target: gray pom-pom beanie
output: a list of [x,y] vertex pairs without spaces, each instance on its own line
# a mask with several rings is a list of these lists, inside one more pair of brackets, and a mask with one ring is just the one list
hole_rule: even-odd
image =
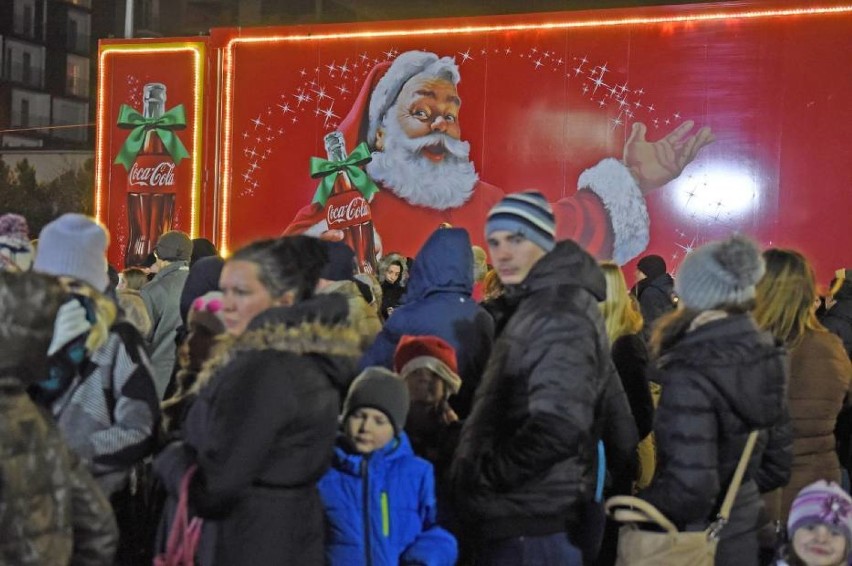
[[755,298],[755,285],[765,273],[765,265],[758,245],[748,238],[740,235],[735,235],[725,240],[711,242],[695,250],[686,257],[676,274],[674,288],[682,304],[687,308],[698,310],[708,310],[724,305],[741,305]]

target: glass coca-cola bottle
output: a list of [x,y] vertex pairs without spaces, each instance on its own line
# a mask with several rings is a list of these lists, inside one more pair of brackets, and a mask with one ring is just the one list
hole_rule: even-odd
[[[139,265],[153,250],[160,236],[171,229],[172,225],[176,194],[175,171],[176,166],[173,159],[166,150],[154,125],[146,127],[143,140],[143,144],[128,174],[128,193],[127,200],[128,222],[128,241],[125,257],[125,266]],[[147,119],[155,119],[161,117],[165,111],[166,97],[166,86],[161,83],[149,83],[143,86],[143,116]]]
[[[344,235],[343,241],[354,251],[359,272],[376,274],[376,258],[373,226],[370,205],[358,189],[353,186],[351,180],[345,170],[340,170],[336,175],[331,196],[327,200],[325,207],[327,225],[329,230],[341,230]],[[342,132],[336,131],[326,135],[324,139],[328,159],[333,162],[340,162],[348,156]]]

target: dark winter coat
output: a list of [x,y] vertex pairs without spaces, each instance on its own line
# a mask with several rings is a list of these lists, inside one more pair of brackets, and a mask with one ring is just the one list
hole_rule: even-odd
[[650,378],[663,387],[654,426],[658,455],[657,474],[651,486],[639,494],[680,527],[695,530],[703,529],[715,518],[751,430],[762,431],[736,499],[729,524],[723,529],[716,564],[757,564],[757,541],[758,515],[763,505],[758,494],[785,485],[790,477],[792,434],[786,400],[786,350],[768,334],[759,331],[749,314],[729,316],[698,326],[662,355]]
[[852,281],[847,280],[843,284],[835,296],[836,303],[823,316],[820,321],[827,328],[832,332],[839,336],[843,342],[848,357],[852,358]]
[[[316,484],[330,466],[336,436],[341,394],[354,376],[359,349],[357,333],[346,324],[346,299],[338,294],[312,298],[292,307],[269,309],[254,319],[245,333],[220,349],[199,377],[200,389],[186,419],[184,452],[168,451],[155,464],[155,468],[173,493],[186,467],[194,458],[199,468],[190,489],[190,504],[204,518],[215,520],[215,543],[210,562],[216,565],[319,564],[323,562],[323,511]],[[208,530],[202,536],[202,547],[210,551]]]
[[460,392],[450,399],[450,403],[461,418],[467,416],[473,395],[488,358],[493,338],[493,320],[471,297],[473,281],[473,258],[469,236],[463,229],[440,229],[433,233],[418,254],[412,269],[403,305],[395,309],[372,345],[362,358],[360,367],[381,366],[392,369],[396,346],[403,335],[433,335],[445,339],[455,350],[462,384]]
[[652,431],[654,412],[654,407],[647,377],[648,354],[645,342],[640,334],[629,334],[618,337],[612,344],[611,355],[629,402],[636,424],[639,438],[643,439]]
[[506,290],[505,305],[515,307],[496,341],[469,418],[464,424],[452,471],[458,509],[488,538],[546,535],[565,531],[569,523],[576,523],[593,494],[597,443],[603,437],[609,462],[615,468],[632,470],[638,438],[629,404],[611,360],[608,342],[597,303],[605,297],[605,279],[595,260],[572,241],[564,241],[536,263],[523,283]]
[[852,382],[852,366],[839,339],[831,333],[807,330],[801,342],[790,351],[790,375],[788,389],[789,408],[793,431],[793,458],[791,478],[787,486],[769,494],[764,498],[770,519],[786,522],[792,502],[802,488],[820,479],[840,483],[841,473],[840,464],[835,449],[834,426]]
[[327,518],[326,565],[337,566],[417,564],[427,566],[453,566],[457,557],[457,545],[454,537],[436,523],[436,503],[434,479],[432,465],[414,454],[404,432],[384,447],[367,456],[346,450],[347,439],[341,438],[335,451],[333,467],[320,481],[319,486]]
[[636,287],[641,313],[645,323],[643,333],[647,339],[650,335],[654,322],[663,315],[674,310],[675,306],[673,299],[673,278],[668,274],[663,274],[651,280],[646,279],[639,282]]
[[118,531],[110,505],[78,457],[71,453],[48,415],[37,409],[26,393],[21,380],[7,375],[0,377],[0,564],[20,566],[65,566],[69,563],[84,566],[107,566],[111,564],[118,540]]

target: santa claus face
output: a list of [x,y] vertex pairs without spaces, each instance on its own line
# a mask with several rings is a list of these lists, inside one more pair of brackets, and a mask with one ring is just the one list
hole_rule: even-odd
[[[458,116],[461,102],[456,87],[450,81],[440,78],[415,78],[404,85],[397,100],[395,115],[402,131],[408,138],[419,138],[438,131],[458,141],[461,137]],[[422,148],[420,154],[431,161],[441,162],[447,154],[447,148],[437,139],[435,142]],[[384,149],[384,129],[377,131],[377,149]]]
[[411,204],[442,210],[459,207],[468,200],[478,179],[473,164],[469,159],[470,145],[462,140],[458,120],[460,99],[453,83],[445,78],[415,76],[404,85],[394,105],[386,113],[376,134],[376,152],[372,154],[373,159],[366,167],[371,178]]

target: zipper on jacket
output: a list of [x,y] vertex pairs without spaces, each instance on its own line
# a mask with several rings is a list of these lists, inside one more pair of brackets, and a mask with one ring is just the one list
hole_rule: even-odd
[[371,529],[369,508],[370,510],[370,492],[368,467],[369,455],[365,455],[362,459],[361,464],[361,470],[363,493],[363,509],[364,531],[364,546],[365,550],[366,566],[372,566],[370,537]]
[[388,496],[387,492],[383,491],[381,493],[381,502],[382,524],[382,533],[385,538],[389,537],[390,524]]

